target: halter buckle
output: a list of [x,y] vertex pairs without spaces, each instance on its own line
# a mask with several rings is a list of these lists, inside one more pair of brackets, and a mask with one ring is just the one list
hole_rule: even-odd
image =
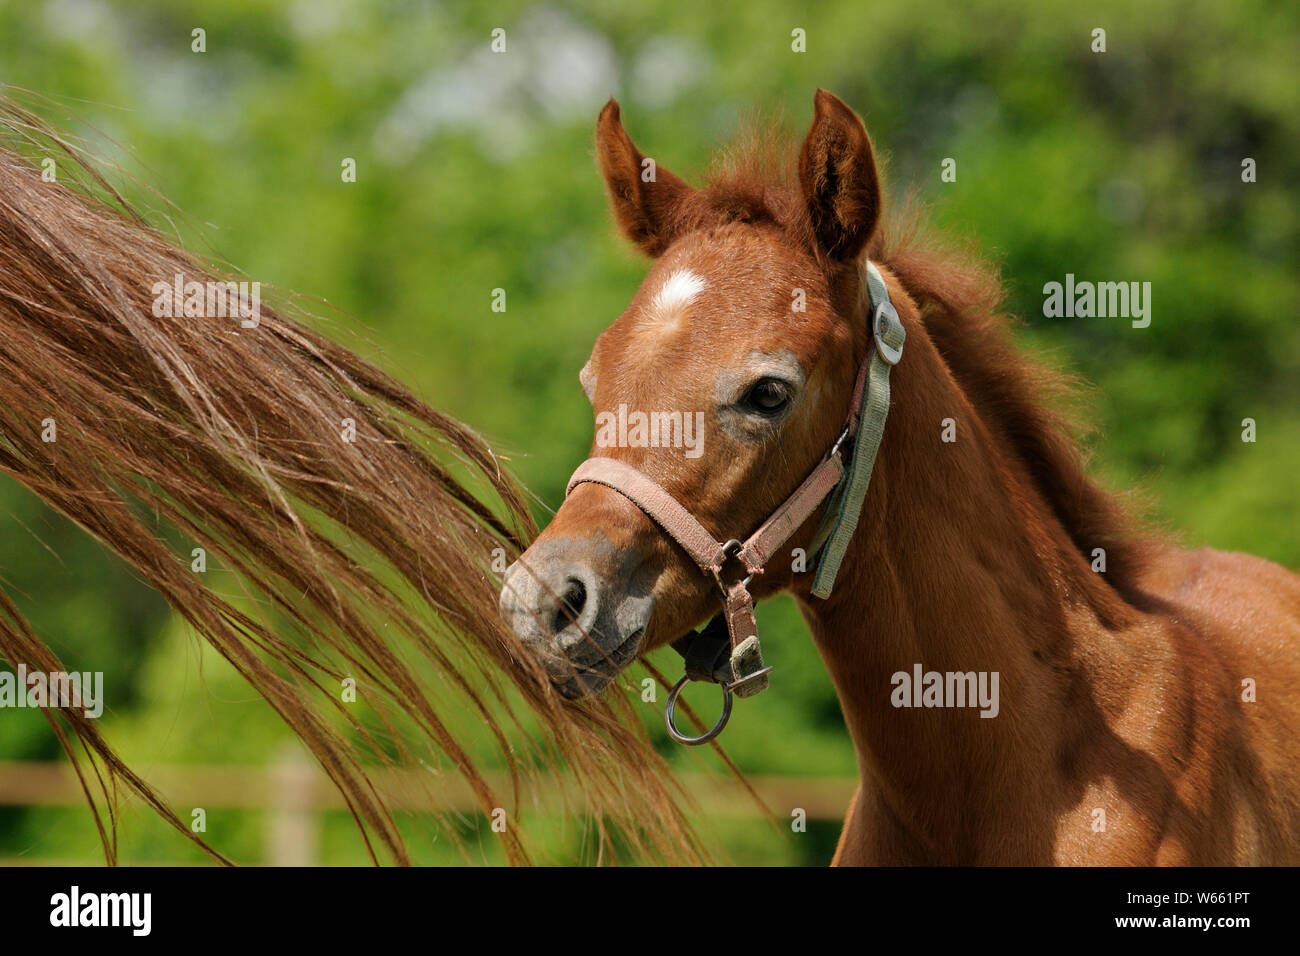
[[826,458],[834,457],[839,451],[844,441],[848,438],[852,428],[851,424],[846,424],[832,446]]
[[897,365],[901,360],[902,352],[902,342],[896,347],[889,345],[885,337],[900,338],[903,331],[901,321],[892,303],[886,298],[877,306],[873,316],[872,326],[876,351],[889,366]]
[[[736,556],[743,549],[743,543],[734,538],[729,540],[723,545],[724,563],[729,559]],[[725,601],[729,589],[724,583],[721,577],[720,569],[710,568],[711,573]],[[746,587],[752,580],[755,574],[751,573],[740,582]]]
[[720,686],[722,687],[724,691],[731,692],[736,688],[773,671],[773,666],[769,665],[761,668],[736,680],[728,682],[721,682]]

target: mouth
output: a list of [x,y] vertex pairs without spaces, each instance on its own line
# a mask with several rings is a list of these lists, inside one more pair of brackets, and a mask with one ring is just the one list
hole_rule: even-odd
[[617,646],[609,651],[600,652],[600,656],[588,661],[570,658],[553,658],[544,663],[548,674],[562,695],[570,699],[577,699],[593,695],[604,689],[624,667],[634,659],[639,651],[645,631],[643,626],[634,631]]

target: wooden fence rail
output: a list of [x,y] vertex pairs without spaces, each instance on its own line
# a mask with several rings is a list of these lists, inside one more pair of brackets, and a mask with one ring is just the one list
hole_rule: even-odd
[[[267,811],[267,861],[269,865],[312,865],[317,859],[318,813],[346,810],[343,799],[324,774],[295,749],[266,766],[219,765],[175,765],[138,768],[142,774],[184,818],[190,808]],[[410,769],[378,768],[369,774],[394,811],[482,813],[482,807],[467,784],[455,774]],[[842,820],[856,786],[855,779],[783,776],[751,776],[747,780],[776,818],[788,820],[796,809],[802,809],[809,820]],[[85,807],[85,797],[69,764],[58,762],[0,761],[0,806]],[[739,818],[763,817],[764,811],[735,779],[721,775],[683,774],[679,778],[700,815]],[[563,814],[583,811],[582,795],[558,776],[523,777],[519,805],[523,811]],[[514,790],[505,774],[485,773],[496,793],[509,794]]]

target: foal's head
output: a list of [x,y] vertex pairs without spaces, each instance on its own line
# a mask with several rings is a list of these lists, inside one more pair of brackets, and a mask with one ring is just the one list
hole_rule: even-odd
[[[620,459],[654,480],[686,507],[719,540],[747,538],[818,463],[842,426],[867,337],[857,265],[879,221],[880,196],[875,162],[862,121],[838,98],[819,90],[812,125],[799,155],[797,184],[764,183],[747,174],[729,174],[698,190],[641,154],[621,125],[618,104],[611,99],[597,120],[597,152],[612,208],[624,233],[656,261],[628,307],[600,336],[579,378],[597,416],[593,456]],[[559,687],[573,697],[599,691],[638,654],[674,640],[718,612],[718,587],[634,504],[608,487],[577,484],[550,524],[506,574],[500,608],[521,639],[541,656]],[[789,550],[777,556],[751,588],[759,598],[793,585]],[[788,544],[808,549],[814,525],[811,521]]]

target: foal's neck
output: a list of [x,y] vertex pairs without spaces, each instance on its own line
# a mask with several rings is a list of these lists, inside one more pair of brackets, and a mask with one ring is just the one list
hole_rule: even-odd
[[[999,832],[998,813],[1014,816],[1036,800],[1046,803],[1061,760],[1079,731],[1078,709],[1095,670],[1106,670],[1118,645],[1098,623],[1100,607],[1113,626],[1117,599],[1056,521],[1024,469],[985,425],[914,315],[904,316],[908,335],[903,362],[893,370],[893,401],[859,526],[831,599],[798,598],[838,692],[873,809],[904,835],[905,852],[918,862],[967,862],[986,856],[989,842],[1020,837]],[[899,695],[913,702],[922,692],[895,679],[900,672],[912,680],[918,664],[922,672],[974,672],[989,692],[997,672],[997,716],[980,717],[981,706],[899,707]]]

